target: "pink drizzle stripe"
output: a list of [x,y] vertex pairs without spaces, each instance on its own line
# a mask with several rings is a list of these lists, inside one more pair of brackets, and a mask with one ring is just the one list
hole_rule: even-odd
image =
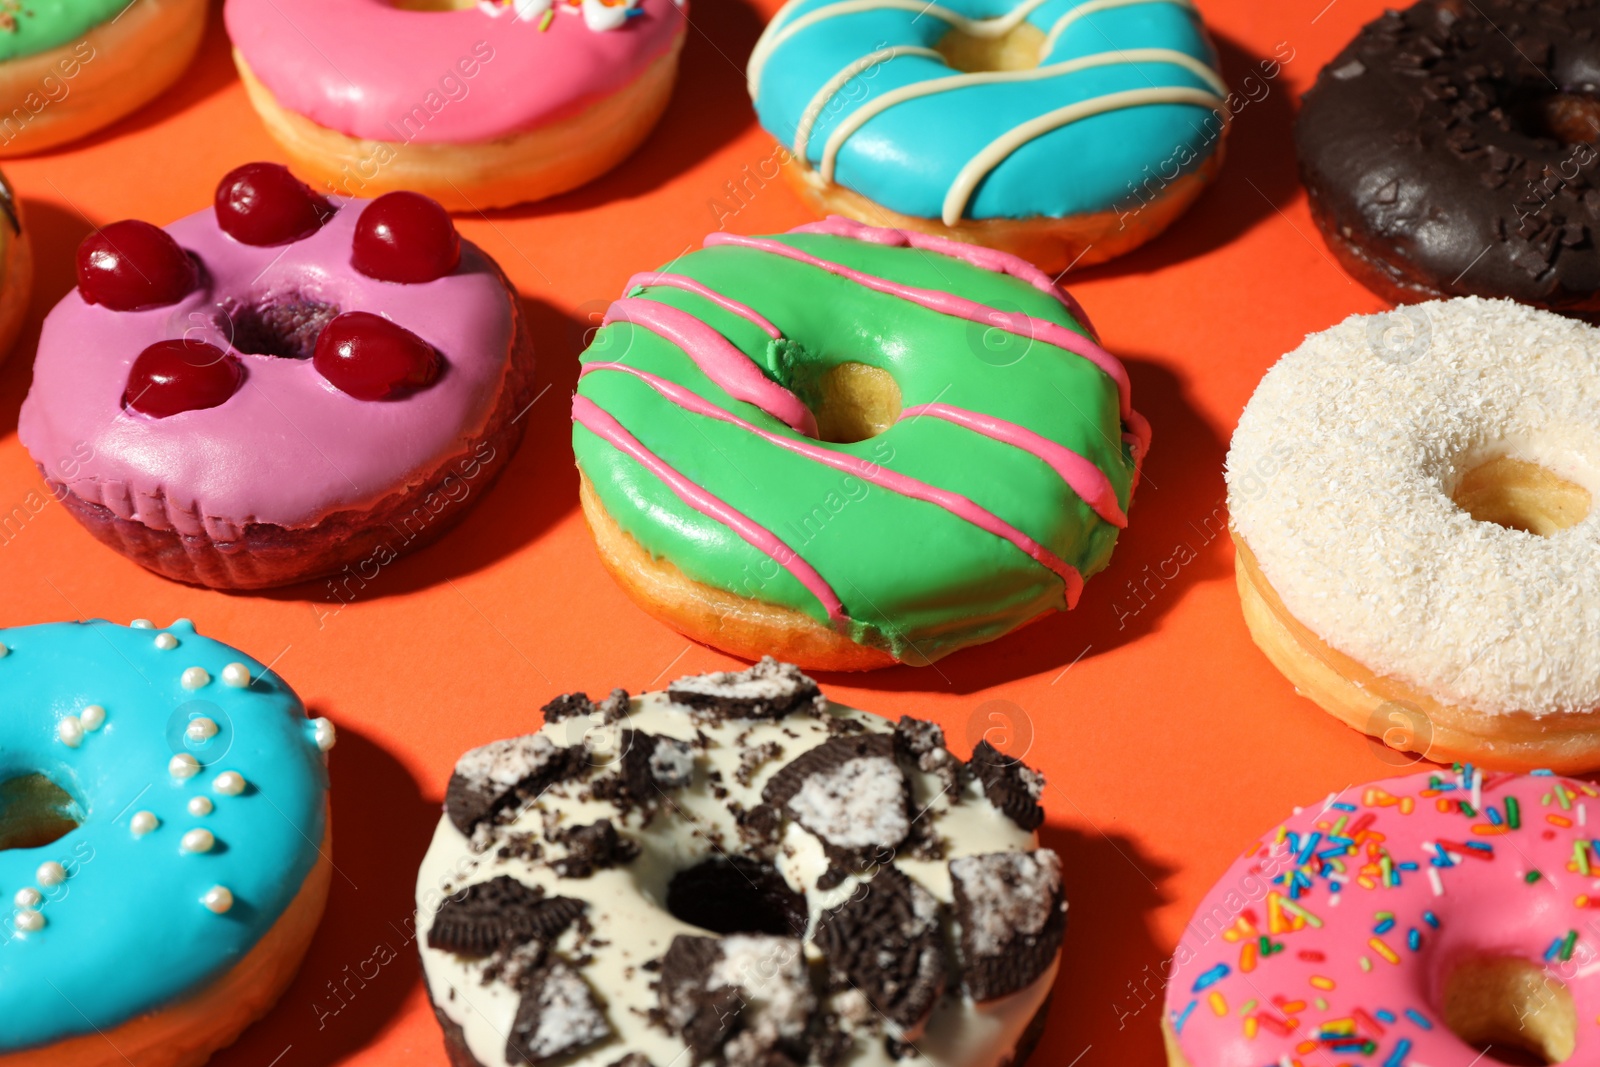
[[[769,556],[786,569],[821,602],[832,622],[838,627],[847,618],[840,600],[828,582],[783,541],[770,531],[689,480],[648,449],[608,413],[586,397],[574,395],[572,409],[573,419],[654,474],[690,507],[728,527],[753,547]],[[584,371],[602,366],[633,371],[620,364],[589,364]],[[648,378],[646,372],[632,371]]]
[[823,221],[806,224],[788,231],[792,233],[813,233],[846,237],[891,247],[908,247],[935,252],[963,260],[982,269],[1010,275],[1026,282],[1060,302],[1077,321],[1098,338],[1098,333],[1074,297],[1033,264],[1015,255],[935,235],[867,225],[835,214]]
[[1082,576],[1077,570],[1023,532],[964,496],[938,488],[913,478],[877,468],[875,464],[764,430],[712,404],[686,389],[648,372],[617,362],[595,362],[584,365],[579,378],[595,371],[608,370],[630,374],[644,381],[668,400],[691,412],[737,426],[776,446],[838,470],[844,471],[893,492],[942,507],[957,517],[1010,542],[1063,580],[1069,609],[1075,606],[1083,586]]
[[779,241],[713,232],[705,240],[705,246],[729,245],[747,248],[785,257],[851,280],[868,288],[912,302],[937,312],[1004,329],[1019,336],[1055,345],[1091,361],[1112,379],[1118,388],[1121,416],[1126,419],[1130,411],[1130,383],[1122,364],[1095,342],[1057,324],[1019,313],[1011,313],[976,303],[953,294],[904,285],[858,271],[844,265],[821,259]]
[[674,307],[644,298],[624,298],[613,302],[602,324],[625,321],[649,330],[678,346],[714,381],[736,399],[752,404],[800,432],[813,437],[818,433],[813,414],[795,395],[766,377],[747,356],[706,323]]
[[756,310],[708,287],[693,278],[679,274],[659,272],[641,272],[631,277],[626,284],[624,295],[637,287],[660,286],[675,288],[703,297],[720,307],[749,321],[763,330],[775,341],[783,336],[778,328]]
[[909,407],[901,413],[901,422],[924,415],[947,421],[1035,455],[1055,470],[1062,480],[1104,520],[1120,528],[1126,528],[1127,519],[1116,498],[1114,489],[1103,471],[1083,456],[1022,426],[990,416],[944,404],[934,403]]

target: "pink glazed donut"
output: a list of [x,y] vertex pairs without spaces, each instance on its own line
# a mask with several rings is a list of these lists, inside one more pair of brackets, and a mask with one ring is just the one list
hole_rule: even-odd
[[392,560],[437,538],[485,492],[519,444],[531,391],[533,353],[513,288],[491,258],[459,237],[442,207],[414,193],[393,193],[372,201],[322,198],[278,165],[258,163],[237,168],[221,181],[214,207],[161,228],[137,221],[114,222],[86,238],[78,253],[78,287],[61,300],[44,322],[30,391],[21,410],[18,433],[56,496],[99,540],[165,577],[220,589],[262,588],[339,572],[329,588],[343,602],[352,598]]
[[1183,935],[1172,963],[1162,1020],[1173,1067],[1452,1067],[1529,1062],[1592,1064],[1600,1057],[1600,876],[1600,790],[1587,783],[1548,775],[1487,774],[1470,766],[1354,786],[1303,809],[1249,848],[1207,896]]
[[545,198],[582,185],[615,166],[638,146],[656,124],[670,96],[687,27],[685,0],[484,0],[452,10],[441,0],[228,0],[224,13],[238,68],[253,104],[270,132],[303,171],[340,196],[371,196],[404,188],[428,194],[454,211],[479,210]]

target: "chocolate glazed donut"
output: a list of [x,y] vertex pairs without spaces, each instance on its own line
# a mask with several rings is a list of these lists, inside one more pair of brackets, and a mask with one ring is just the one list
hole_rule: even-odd
[[1323,70],[1307,95],[1295,127],[1295,144],[1315,220],[1341,263],[1370,290],[1399,303],[1459,295],[1505,297],[1568,314],[1600,311],[1600,89],[1600,0],[1424,0],[1401,12],[1391,11],[1371,23]]

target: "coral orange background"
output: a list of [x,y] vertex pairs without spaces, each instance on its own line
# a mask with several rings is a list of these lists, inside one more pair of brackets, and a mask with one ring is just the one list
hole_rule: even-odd
[[[1078,609],[928,667],[822,679],[832,697],[890,716],[911,713],[941,721],[961,756],[983,735],[1048,773],[1046,842],[1065,856],[1071,907],[1064,962],[1039,1065],[1149,1067],[1164,1062],[1158,1029],[1161,970],[1197,900],[1240,850],[1293,806],[1395,770],[1364,740],[1299,698],[1249,642],[1234,593],[1221,467],[1231,429],[1262,372],[1306,334],[1382,305],[1334,265],[1308,217],[1289,138],[1296,101],[1322,65],[1382,6],[1380,0],[1200,0],[1222,52],[1225,77],[1244,97],[1219,182],[1168,234],[1126,259],[1068,276],[1111,350],[1128,360],[1137,403],[1156,435],[1144,482],[1110,569],[1090,582]],[[518,285],[537,332],[541,388],[527,440],[503,479],[444,542],[394,564],[344,607],[319,583],[264,595],[229,595],[168,583],[100,547],[53,502],[24,523],[0,523],[0,622],[11,625],[84,617],[194,619],[202,631],[269,661],[341,735],[332,757],[337,871],[327,920],[299,978],[273,1013],[215,1061],[221,1067],[444,1064],[409,938],[413,873],[433,829],[453,759],[466,747],[537,727],[540,705],[561,691],[656,688],[678,674],[736,665],[644,617],[602,573],[577,510],[567,406],[585,333],[631,273],[669,261],[720,224],[742,234],[781,231],[809,218],[772,169],[773,143],[757,125],[744,90],[743,64],[776,0],[693,0],[681,82],[660,130],[619,170],[583,190],[531,207],[458,220],[462,232],[498,259]],[[69,148],[4,165],[23,201],[40,268],[28,328],[0,375],[0,520],[41,487],[14,431],[42,315],[73,285],[72,251],[92,225],[131,216],[163,223],[207,206],[219,175],[245,160],[282,158],[247,105],[215,8],[201,59],[178,87],[113,130]],[[1263,59],[1293,53],[1275,81],[1259,76]]]

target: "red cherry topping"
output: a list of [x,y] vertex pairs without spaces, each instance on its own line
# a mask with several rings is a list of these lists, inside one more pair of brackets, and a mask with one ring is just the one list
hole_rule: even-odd
[[165,418],[182,412],[216,407],[229,399],[243,383],[244,371],[238,360],[218,347],[200,341],[166,340],[150,345],[135,359],[124,394],[124,405],[154,418]]
[[100,304],[117,311],[135,311],[173,304],[194,289],[199,279],[195,261],[163,229],[139,220],[126,220],[107,225],[83,240],[77,251],[76,263],[79,291],[89,304]]
[[383,195],[367,206],[357,222],[353,241],[352,264],[361,273],[380,280],[401,283],[421,283],[434,280],[452,272],[460,260],[460,238],[447,212],[438,202],[414,192],[400,191]]
[[300,240],[316,232],[334,213],[332,206],[281,165],[258,162],[242,165],[226,174],[216,189],[214,208],[219,226],[242,244],[254,246],[276,246]]
[[424,388],[436,380],[442,366],[436,350],[421,338],[387,319],[372,313],[356,311],[339,315],[323,328],[316,342],[313,363],[318,372],[341,391],[362,400],[389,399]]

